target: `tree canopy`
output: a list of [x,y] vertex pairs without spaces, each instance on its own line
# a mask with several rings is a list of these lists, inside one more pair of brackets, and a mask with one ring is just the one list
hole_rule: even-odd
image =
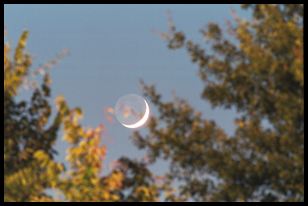
[[223,30],[219,25],[212,23],[200,31],[211,51],[204,50],[201,45],[187,38],[184,32],[178,31],[171,21],[169,33],[162,33],[170,49],[186,49],[191,58],[191,62],[198,64],[200,78],[205,85],[201,97],[211,103],[213,107],[218,107],[228,109],[234,107],[238,112],[238,116],[234,121],[236,128],[235,134],[229,136],[214,121],[201,118],[201,113],[190,106],[188,102],[176,97],[172,102],[163,102],[160,95],[153,86],[144,85],[144,94],[148,96],[157,107],[159,111],[159,116],[151,119],[149,126],[149,134],[142,136],[137,132],[134,136],[135,144],[140,148],[146,150],[154,162],[158,157],[171,161],[169,173],[169,177],[182,183],[180,190],[181,194],[198,201],[304,201],[304,98],[303,57],[303,5],[242,5],[243,9],[251,9],[253,16],[252,20],[245,20],[235,16],[235,23],[228,23],[227,29]]
[[[142,82],[144,93],[158,109],[158,116],[151,117],[146,135],[135,132],[131,138],[138,149],[144,149],[150,161],[142,162],[125,157],[119,159],[116,166],[109,174],[102,176],[103,164],[107,149],[101,137],[105,129],[103,124],[92,128],[85,127],[80,123],[83,113],[81,108],[70,108],[64,97],[60,96],[55,99],[56,111],[52,111],[51,90],[51,79],[47,71],[39,86],[35,88],[29,101],[18,99],[20,88],[31,73],[32,57],[25,51],[28,32],[22,34],[12,55],[9,43],[4,43],[4,201],[208,201],[304,201],[304,96],[303,33],[303,4],[275,5],[257,5],[242,5],[242,9],[250,9],[252,13],[252,20],[245,20],[235,15],[233,20],[224,28],[215,23],[209,23],[207,27],[201,30],[201,34],[205,39],[205,45],[191,40],[171,22],[169,31],[162,34],[169,49],[186,49],[192,62],[198,65],[200,80],[205,84],[201,98],[211,103],[213,107],[228,109],[235,108],[239,115],[233,120],[236,127],[234,134],[229,135],[213,120],[204,118],[201,112],[194,108],[184,99],[177,97],[168,102],[164,101],[154,85],[148,85]],[[53,144],[63,129],[63,139],[69,143],[66,159],[67,164],[55,160],[56,151]],[[161,159],[170,162],[170,166],[164,177],[160,179],[149,169],[150,165]],[[45,191],[50,188],[62,195],[57,199]]]

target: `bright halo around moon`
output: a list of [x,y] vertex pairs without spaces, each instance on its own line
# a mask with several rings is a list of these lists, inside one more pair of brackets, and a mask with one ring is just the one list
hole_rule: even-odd
[[148,104],[146,100],[140,96],[135,94],[129,94],[120,98],[117,102],[115,106],[115,115],[117,119],[124,127],[131,128],[131,129],[138,128],[144,125],[147,121],[150,115],[150,109]]

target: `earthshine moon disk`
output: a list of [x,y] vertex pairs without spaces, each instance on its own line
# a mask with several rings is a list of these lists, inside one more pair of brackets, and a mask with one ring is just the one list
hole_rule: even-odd
[[120,98],[117,102],[115,106],[115,115],[118,121],[125,127],[132,129],[138,128],[144,125],[147,121],[149,117],[150,113],[150,109],[148,104],[146,100],[140,96],[135,94],[129,94]]

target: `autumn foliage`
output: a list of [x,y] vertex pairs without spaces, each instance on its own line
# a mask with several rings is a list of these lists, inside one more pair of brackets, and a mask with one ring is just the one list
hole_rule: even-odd
[[[43,77],[39,86],[33,87],[30,100],[20,100],[19,94],[31,72],[32,59],[25,49],[29,32],[23,32],[14,51],[8,43],[4,43],[4,201],[11,201],[304,201],[304,108],[303,45],[303,4],[277,5],[261,5],[242,5],[243,9],[250,9],[252,13],[252,20],[246,20],[234,15],[234,21],[227,23],[225,29],[214,23],[208,24],[207,28],[201,30],[201,35],[205,38],[208,51],[202,45],[191,40],[170,21],[169,32],[161,34],[170,49],[186,49],[193,63],[198,65],[200,79],[205,84],[201,97],[216,107],[227,109],[234,108],[239,112],[234,122],[236,128],[234,134],[229,135],[214,121],[206,118],[186,101],[178,97],[166,103],[154,87],[142,83],[145,94],[158,109],[159,115],[151,118],[145,135],[135,132],[133,136],[133,143],[140,149],[145,149],[149,162],[143,162],[124,157],[117,160],[117,164],[109,174],[102,176],[103,166],[107,149],[103,142],[104,124],[93,127],[85,127],[80,122],[84,114],[80,108],[70,108],[64,97],[58,96],[55,100],[51,99],[51,79],[47,71],[43,72]],[[69,143],[65,160],[59,162],[55,160],[56,151],[53,145],[62,130],[63,139]],[[163,177],[156,176],[147,168],[159,160],[166,160],[171,163],[169,169]],[[47,192],[48,189],[53,191],[54,195]],[[52,105],[57,109],[53,112]]]

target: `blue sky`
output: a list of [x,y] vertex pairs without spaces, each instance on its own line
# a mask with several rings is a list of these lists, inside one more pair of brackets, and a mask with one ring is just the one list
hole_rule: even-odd
[[[210,22],[217,22],[223,26],[225,20],[231,19],[231,8],[235,9],[240,16],[248,17],[248,13],[240,10],[239,5],[102,5],[5,5],[4,21],[8,34],[8,40],[16,43],[21,32],[26,29],[30,31],[30,35],[27,48],[34,57],[34,67],[51,59],[64,48],[70,49],[70,54],[51,70],[53,82],[52,91],[53,98],[59,95],[64,95],[71,107],[80,106],[84,112],[83,125],[88,126],[96,126],[101,123],[106,125],[106,133],[103,142],[107,144],[108,150],[106,164],[122,155],[141,158],[143,153],[137,150],[130,140],[132,130],[125,128],[115,121],[113,124],[109,123],[103,115],[103,109],[114,105],[119,97],[129,93],[142,94],[139,84],[140,78],[148,84],[155,84],[159,92],[163,94],[164,99],[171,100],[173,90],[179,96],[186,99],[203,114],[205,118],[216,120],[219,125],[229,133],[233,132],[233,120],[236,112],[214,109],[200,97],[203,86],[197,75],[197,66],[191,63],[188,55],[184,50],[174,51],[168,50],[165,43],[152,31],[167,31],[167,20],[166,11],[171,11],[175,23],[179,30],[183,30],[189,37],[203,44],[200,29]],[[60,152],[58,159],[64,160],[66,145],[60,135],[55,148]],[[152,168],[158,173],[162,171],[162,162]],[[142,134],[148,131],[144,128],[140,128]],[[156,110],[152,109],[152,115],[156,116]]]

